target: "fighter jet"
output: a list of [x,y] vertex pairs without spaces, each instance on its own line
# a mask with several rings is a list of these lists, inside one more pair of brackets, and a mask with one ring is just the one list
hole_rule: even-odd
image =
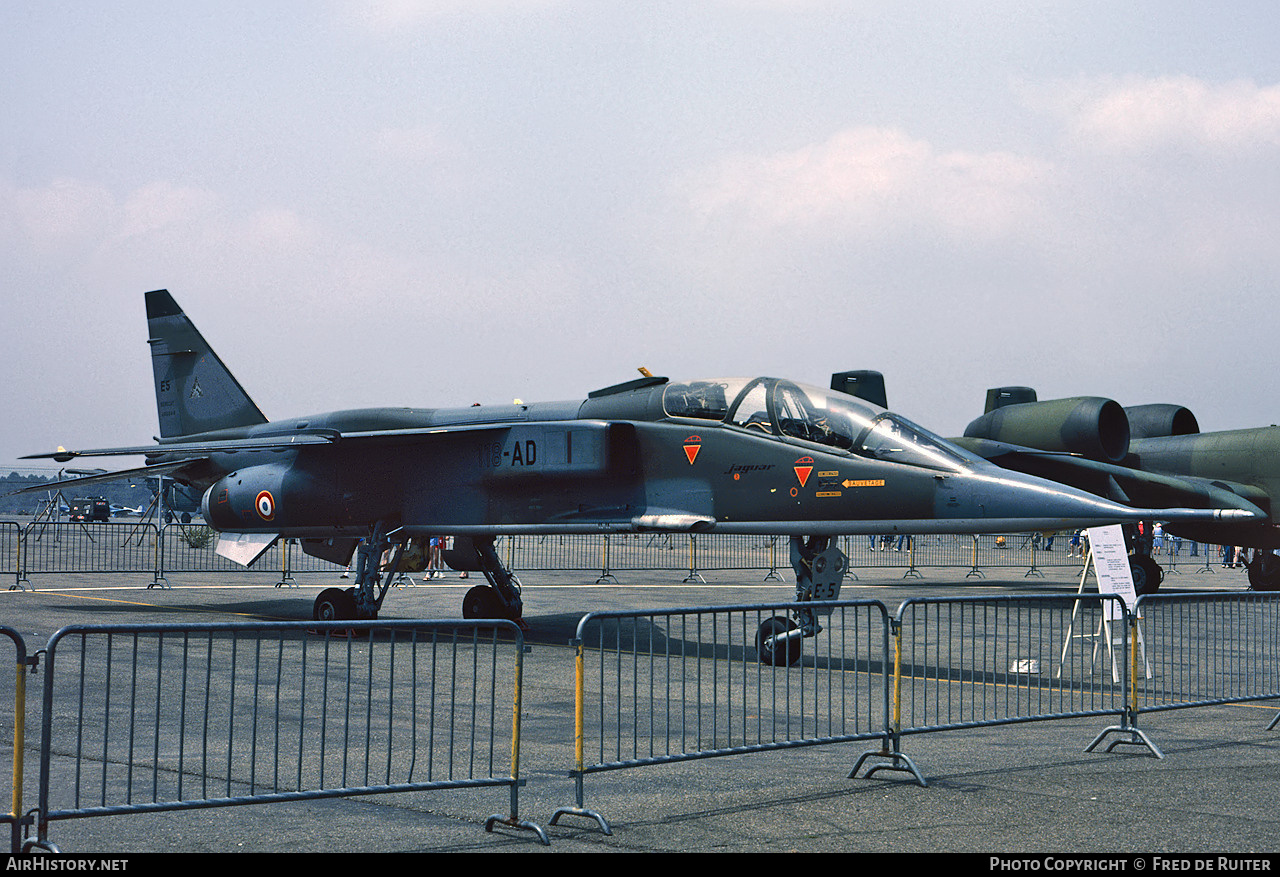
[[[1280,560],[1273,551],[1280,546],[1280,523],[1273,517],[1280,492],[1280,427],[1201,433],[1195,414],[1181,405],[1161,404],[1121,407],[1117,402],[1097,396],[1041,401],[1030,387],[999,387],[988,390],[985,413],[967,426],[964,437],[953,440],[970,452],[1010,470],[1046,478],[1126,505],[1158,509],[1163,506],[1234,509],[1247,513],[1213,520],[1169,519],[1156,512],[1148,520],[1165,522],[1166,532],[1199,542],[1254,548],[1256,553],[1248,565],[1249,583],[1254,590],[1280,590]],[[1135,583],[1140,593],[1157,589],[1162,571],[1150,554],[1149,538],[1135,541]]]
[[[62,461],[88,456],[147,455],[146,474],[162,474],[201,491],[204,520],[220,534],[219,551],[249,564],[278,538],[298,538],[307,552],[340,564],[349,563],[359,541],[355,588],[323,590],[312,608],[316,619],[376,618],[393,576],[383,577],[379,557],[393,549],[392,571],[412,539],[453,536],[452,566],[484,572],[488,583],[471,588],[463,602],[464,617],[521,619],[521,585],[495,552],[495,537],[525,534],[674,532],[784,535],[790,537],[798,603],[836,598],[849,563],[831,538],[839,534],[1024,532],[1143,520],[1149,512],[1050,481],[1004,469],[861,397],[771,377],[676,381],[650,375],[588,393],[586,400],[460,408],[375,408],[269,421],[165,289],[145,296],[160,429],[155,445],[37,454]],[[763,655],[793,661],[799,638],[819,632],[818,614],[799,607],[792,618],[766,621],[757,637]],[[1236,507],[1161,511],[1166,519],[1216,520],[1256,514]]]

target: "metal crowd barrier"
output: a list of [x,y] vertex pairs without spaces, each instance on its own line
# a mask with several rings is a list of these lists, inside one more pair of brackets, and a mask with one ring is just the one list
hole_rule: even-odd
[[8,521],[0,521],[0,575],[14,576],[14,583],[10,589],[17,589],[22,583],[21,553],[22,545],[22,529],[16,522]]
[[1060,718],[1124,714],[1127,664],[1107,638],[1118,639],[1123,654],[1127,619],[1123,601],[1114,595],[1082,594],[913,599],[903,602],[895,619],[897,659],[894,675],[895,731],[902,734]]
[[590,773],[720,756],[862,740],[881,740],[878,755],[889,754],[888,698],[889,647],[886,609],[876,600],[805,604],[822,615],[823,634],[805,642],[811,653],[791,667],[760,663],[759,630],[769,619],[785,615],[795,604],[758,604],[726,607],[591,613],[580,620],[575,638],[575,805],[557,810],[550,824],[569,814],[594,819],[609,834],[608,820],[584,804],[583,778]]
[[7,815],[0,816],[0,824],[7,824],[10,828],[10,849],[16,853],[20,847],[22,827],[29,822],[23,808],[26,707],[26,680],[29,662],[24,641],[18,632],[8,627],[0,627],[0,635],[8,638],[13,643],[16,671],[12,687],[0,684],[0,694],[4,695],[4,706],[13,705],[12,737],[7,741],[12,747],[11,771],[9,777],[12,792],[11,807]]
[[51,823],[76,818],[363,795],[484,787],[508,787],[510,814],[488,818],[487,831],[499,823],[533,831],[546,843],[544,830],[518,816],[520,709],[523,637],[510,621],[459,621],[276,623],[66,627],[52,636],[45,653],[37,839],[27,847],[57,850],[48,838]]
[[[1143,713],[1212,705],[1270,700],[1280,696],[1280,593],[1248,593],[1147,595],[1139,598],[1130,620],[1127,655],[1132,683],[1127,722],[1100,735],[1093,745],[1098,745],[1109,732],[1122,734],[1107,749],[1122,743],[1142,744],[1161,757],[1158,747],[1136,728],[1138,717]],[[1280,722],[1279,712],[1268,727],[1273,730]]]
[[[729,570],[762,570],[771,578],[789,573],[789,547],[787,538],[714,534],[614,534],[601,536],[565,536],[519,537],[510,540],[507,556],[513,569],[526,571],[543,570],[598,571],[601,580],[615,580],[620,573],[640,571],[680,574],[685,581],[697,580],[703,572]],[[840,547],[850,559],[851,569],[901,569],[906,577],[928,568],[968,568],[970,575],[983,575],[985,570],[1023,569],[1028,577],[1047,567],[1082,567],[1085,556],[1069,535],[1050,538],[1023,534],[1006,536],[840,536]]]
[[[32,522],[23,527],[13,522],[0,522],[0,572],[16,575],[15,587],[30,583],[31,575],[61,573],[150,573],[153,586],[167,587],[170,574],[245,570],[215,552],[216,533],[205,525],[172,523],[159,528],[148,522],[76,523]],[[767,581],[790,576],[789,543],[785,537],[708,534],[613,534],[503,537],[498,540],[497,551],[513,572],[575,571],[596,573],[598,581],[615,581],[627,572],[665,573],[680,581],[701,581],[704,571],[759,570]],[[858,569],[900,571],[904,577],[925,576],[925,570],[937,568],[966,569],[966,577],[982,577],[996,569],[1007,576],[1017,569],[1027,578],[1050,568],[1080,568],[1084,562],[1083,550],[1072,535],[1047,536],[1022,534],[1004,536],[908,535],[840,537],[840,547],[849,558],[853,577]],[[334,572],[334,564],[306,555],[293,540],[281,540],[262,556],[250,571],[276,577],[277,586],[296,586],[295,574]],[[1169,575],[1178,574],[1179,555],[1170,553],[1158,557]],[[1186,554],[1185,561],[1199,564],[1202,556]],[[1208,559],[1213,547],[1203,546]]]
[[[762,662],[761,629],[784,628],[795,602],[592,613],[581,618],[574,641],[574,804],[552,815],[587,817],[610,834],[607,819],[585,805],[584,778],[595,773],[861,740],[879,744],[857,758],[851,777],[871,758],[887,759],[868,771],[899,770],[926,782],[901,745],[914,734],[1080,717],[1119,716],[1086,748],[1132,743],[1164,756],[1137,724],[1143,713],[1280,698],[1280,593],[1146,595],[1130,611],[1117,596],[1085,593],[911,599],[892,615],[878,600],[806,604],[824,628],[789,661]],[[23,812],[25,681],[33,663],[19,634],[0,627],[15,645],[14,688],[0,687],[0,716],[13,703],[13,803],[7,818],[16,854],[22,829],[38,829],[25,848],[55,850],[48,833],[56,821],[86,817],[455,788],[507,787],[510,813],[486,821],[527,829],[548,843],[542,828],[520,819],[518,801],[524,641],[510,621],[443,621],[75,626],[56,632],[44,650],[37,809]]]
[[159,576],[162,538],[155,524],[140,522],[129,524],[107,523],[34,522],[22,529],[20,537],[18,585],[30,581],[30,576],[37,573],[139,573]]
[[1143,597],[1132,613],[1118,596],[1096,594],[936,598],[905,600],[894,617],[878,602],[802,604],[829,613],[817,638],[804,640],[804,654],[790,667],[761,662],[756,630],[769,618],[795,609],[797,604],[686,608],[641,612],[592,613],[581,618],[575,640],[575,804],[555,811],[551,825],[564,816],[586,817],[611,834],[606,817],[585,805],[584,778],[593,773],[737,754],[860,740],[880,740],[880,750],[863,752],[850,773],[852,778],[870,758],[887,759],[868,771],[897,770],[927,782],[902,748],[904,737],[939,731],[1084,717],[1119,717],[1086,748],[1091,751],[1112,734],[1120,735],[1106,751],[1123,742],[1144,745],[1158,758],[1164,754],[1137,726],[1141,712],[1280,698],[1280,594],[1197,594]]
[[[231,571],[244,572],[244,567],[216,553],[217,534],[205,525],[171,523],[163,528],[162,578],[170,573]],[[279,575],[276,585],[291,586],[296,584],[293,577],[294,572],[334,572],[334,564],[307,555],[295,544],[296,540],[282,539],[265,552],[251,569],[269,575]]]

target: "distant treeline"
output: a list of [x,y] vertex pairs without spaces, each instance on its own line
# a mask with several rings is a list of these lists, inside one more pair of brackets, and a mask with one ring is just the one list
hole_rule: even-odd
[[[57,477],[32,474],[26,475],[13,471],[0,479],[0,515],[33,515],[42,510],[56,493],[55,489],[37,490],[28,493],[9,495],[25,488],[49,484],[56,481]],[[61,492],[65,502],[80,498],[105,498],[112,504],[133,508],[147,508],[154,494],[144,481],[131,481],[126,478],[114,481],[93,483],[78,488],[75,484],[62,485]]]

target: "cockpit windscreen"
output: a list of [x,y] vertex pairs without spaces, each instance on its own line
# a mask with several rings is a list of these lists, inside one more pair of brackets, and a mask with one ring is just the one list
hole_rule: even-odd
[[966,468],[967,454],[909,421],[855,397],[775,378],[700,381],[668,384],[663,394],[664,410],[669,417],[712,420],[748,430],[825,446],[827,450],[935,469],[958,471]]

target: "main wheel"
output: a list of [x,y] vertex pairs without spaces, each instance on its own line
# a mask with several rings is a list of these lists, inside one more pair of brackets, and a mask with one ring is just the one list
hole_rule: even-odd
[[1270,551],[1258,551],[1252,561],[1247,565],[1250,588],[1256,591],[1275,591],[1280,590],[1280,557]]
[[464,619],[496,619],[507,618],[509,613],[497,593],[492,587],[485,585],[477,585],[468,590],[463,601],[462,612]]
[[318,596],[313,606],[313,620],[320,621],[335,621],[354,620],[356,616],[356,606],[353,592],[349,589],[329,588],[322,591]]
[[797,662],[801,656],[802,643],[800,637],[795,637],[779,642],[770,640],[771,638],[797,628],[795,622],[790,619],[779,616],[775,616],[762,623],[758,629],[756,641],[759,663],[777,666],[789,666]]
[[1155,560],[1148,555],[1137,554],[1130,557],[1130,567],[1136,594],[1140,596],[1157,593],[1163,578],[1163,569]]

